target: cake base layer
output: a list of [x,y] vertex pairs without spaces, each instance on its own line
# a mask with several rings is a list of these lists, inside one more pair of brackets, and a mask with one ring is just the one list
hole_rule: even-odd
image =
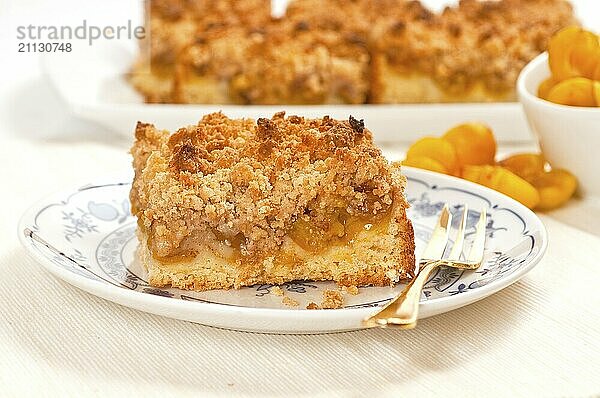
[[187,290],[236,289],[257,284],[280,284],[294,280],[334,281],[341,286],[384,286],[411,279],[414,275],[415,264],[414,249],[414,235],[412,226],[402,211],[397,213],[385,230],[362,231],[349,243],[342,245],[329,247],[323,252],[316,254],[305,251],[290,238],[286,238],[278,253],[259,262],[245,263],[221,257],[209,249],[199,251],[194,258],[162,261],[152,256],[147,243],[147,236],[138,229],[139,246],[138,254],[142,264],[148,274],[148,280],[151,285],[157,287],[170,286]]
[[[373,61],[371,79],[371,90],[368,102],[380,104],[393,103],[445,103],[468,102],[499,102],[516,101],[514,90],[499,92],[488,90],[482,82],[473,83],[469,88],[457,94],[446,91],[433,79],[429,76],[419,72],[401,71],[391,65],[381,57],[376,57]],[[226,81],[207,76],[198,76],[189,71],[179,71],[171,75],[164,73],[157,73],[137,65],[132,71],[130,82],[145,97],[145,101],[149,103],[174,103],[235,104],[243,104],[247,102],[232,93]],[[341,104],[348,103],[345,99],[336,95],[332,92],[320,103],[331,104]],[[292,98],[283,98],[281,103],[301,104],[306,102]]]
[[337,93],[344,90],[335,87],[344,86],[349,84],[342,79],[333,83],[334,88],[326,95],[316,101],[308,100],[300,96],[283,96],[276,101],[268,98],[252,101],[244,98],[233,84],[233,89],[230,87],[232,83],[226,80],[206,75],[200,75],[181,67],[171,75],[160,72],[155,72],[142,64],[134,66],[129,77],[130,82],[144,97],[145,102],[150,103],[212,104],[220,104],[224,105],[233,104],[241,105],[251,103],[265,105],[285,104],[289,105],[314,104],[343,104],[352,103]]
[[172,95],[172,102],[186,104],[234,104],[229,93],[228,83],[224,80],[220,80],[214,77],[206,76],[196,76],[192,73],[187,71],[178,71],[174,83]]
[[168,103],[173,102],[172,95],[174,80],[173,72],[165,68],[161,71],[157,71],[158,67],[151,70],[148,64],[143,61],[138,61],[133,67],[128,77],[129,81],[144,97],[145,103]]
[[457,94],[446,91],[431,77],[420,72],[402,71],[388,63],[383,56],[374,57],[372,67],[371,102],[380,104],[391,103],[445,103],[468,102],[499,102],[516,101],[514,90],[508,90],[501,92],[495,92],[487,89],[482,82],[473,82],[468,89],[464,90]]

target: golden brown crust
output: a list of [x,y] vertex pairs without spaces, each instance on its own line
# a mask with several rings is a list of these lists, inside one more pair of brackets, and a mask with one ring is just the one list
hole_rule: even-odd
[[162,143],[169,134],[167,131],[160,131],[150,124],[138,121],[135,128],[135,141],[141,145],[134,145],[131,150],[135,175],[130,194],[131,205],[133,214],[137,214],[140,208],[139,195],[138,191],[142,188],[141,173],[145,166],[148,158],[152,152],[159,150]]
[[[361,121],[351,117],[346,122],[329,118],[307,119],[296,116],[287,117],[281,112],[268,119],[230,119],[220,113],[208,114],[196,125],[180,129],[172,135],[149,124],[137,123],[133,149],[135,177],[131,192],[132,211],[137,217],[143,239],[147,240],[146,267],[156,272],[155,284],[171,284],[186,288],[207,288],[206,275],[194,280],[172,270],[199,255],[199,251],[224,241],[228,247],[218,252],[235,265],[226,281],[216,281],[211,287],[238,287],[259,282],[277,284],[307,276],[288,267],[294,264],[311,264],[311,278],[318,280],[334,280],[341,285],[388,285],[402,279],[410,278],[414,269],[414,238],[412,228],[405,211],[408,206],[403,194],[405,182],[398,165],[390,165],[373,144],[371,134]],[[342,227],[342,236],[330,231],[331,237],[344,236],[356,240],[327,251],[341,269],[331,270],[335,265],[319,257],[320,249],[298,243],[293,234],[314,234],[316,230],[331,231],[342,222],[358,221],[358,230],[349,223]],[[215,267],[228,268],[227,263],[216,260]],[[361,245],[361,253],[353,254],[352,247]],[[287,258],[280,258],[282,247],[286,247]],[[298,225],[307,225],[317,229],[299,229]]]
[[[279,19],[271,18],[267,0],[182,2],[173,0],[153,1],[149,21],[151,35],[149,40],[151,73],[144,73],[144,62],[136,63],[131,81],[150,102],[268,104],[298,104],[433,101],[453,101],[462,99],[512,100],[517,74],[526,63],[545,49],[548,38],[562,27],[575,23],[570,4],[564,0],[464,0],[438,14],[431,12],[418,1],[396,0],[301,0],[291,2],[284,17]],[[416,76],[412,84],[433,85],[440,94],[420,96],[420,90],[387,90],[388,75],[380,71],[383,63],[410,81],[412,75]]]

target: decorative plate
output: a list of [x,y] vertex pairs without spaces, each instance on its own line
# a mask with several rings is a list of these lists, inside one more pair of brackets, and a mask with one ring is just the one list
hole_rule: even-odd
[[[125,176],[92,183],[53,195],[30,208],[22,217],[19,227],[19,236],[26,250],[51,273],[86,291],[111,301],[143,311],[222,328],[269,333],[314,333],[361,329],[361,320],[396,294],[403,286],[360,288],[358,296],[344,293],[345,301],[343,308],[334,310],[305,310],[309,302],[321,303],[323,289],[337,289],[333,283],[300,281],[282,285],[285,295],[299,302],[300,306],[290,307],[283,304],[282,297],[273,293],[271,285],[259,285],[238,290],[194,292],[170,288],[155,288],[148,285],[144,271],[134,255],[137,242],[135,234],[136,220],[130,213],[128,197],[131,177]],[[460,214],[465,203],[470,207],[466,235],[468,245],[481,209],[486,209],[488,219],[485,263],[476,271],[465,271],[449,268],[441,268],[429,278],[421,297],[420,318],[436,315],[477,301],[515,282],[539,262],[547,247],[547,238],[544,226],[534,213],[510,198],[481,186],[460,179],[421,170],[404,168],[408,178],[407,197],[412,206],[409,212],[415,231],[418,256],[428,239],[443,204],[448,202],[452,212]]]

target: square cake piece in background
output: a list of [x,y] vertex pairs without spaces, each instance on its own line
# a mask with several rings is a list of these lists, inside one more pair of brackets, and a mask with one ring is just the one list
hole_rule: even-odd
[[[356,4],[340,1],[337,8],[328,3],[320,4],[316,2],[309,8],[306,2],[291,3],[284,18],[277,19],[265,18],[264,12],[269,10],[269,6],[254,0],[252,7],[247,5],[244,11],[231,7],[227,19],[223,14],[218,22],[207,17],[215,12],[210,11],[195,20],[196,28],[188,45],[178,48],[174,64],[171,100],[177,103],[268,104],[305,104],[366,103],[368,94],[369,58],[364,35],[356,34],[357,23],[348,24],[348,19],[358,20],[359,8]],[[151,38],[156,45],[163,40]],[[317,8],[307,15],[305,10]]]
[[151,0],[146,24],[151,34],[142,43],[142,55],[132,67],[129,80],[148,102],[173,103],[266,104],[412,103],[515,101],[515,80],[524,65],[546,49],[549,38],[560,29],[576,23],[570,3],[565,0],[463,0],[434,13],[418,0],[290,0],[284,16],[271,17],[270,0],[207,0],[201,1]]
[[210,0],[206,1],[150,0],[146,11],[145,24],[150,33],[141,43],[141,55],[133,66],[129,79],[132,85],[145,96],[145,101],[151,103],[229,103],[228,82],[239,70],[246,60],[246,49],[253,40],[250,32],[257,31],[271,20],[270,9],[270,0]]
[[446,8],[440,13],[433,13],[418,1],[373,0],[390,12],[374,21],[371,33],[371,102],[378,103],[494,102],[516,101],[515,85],[519,73],[526,64],[546,49],[550,37],[561,28],[576,23],[571,5],[565,0],[502,0],[496,1],[462,0],[455,6]]
[[384,286],[411,279],[415,268],[413,228],[405,212],[408,206],[404,196],[405,180],[398,164],[390,164],[373,144],[372,136],[362,122],[351,117],[344,122],[326,116],[318,120],[295,116],[286,117],[282,111],[269,119],[230,119],[221,113],[207,114],[198,124],[182,128],[172,135],[149,124],[137,123],[132,151],[135,176],[131,192],[132,212],[138,217],[139,256],[153,286],[168,286],[197,290],[238,288],[260,283],[279,284],[293,280],[334,281],[343,286]]

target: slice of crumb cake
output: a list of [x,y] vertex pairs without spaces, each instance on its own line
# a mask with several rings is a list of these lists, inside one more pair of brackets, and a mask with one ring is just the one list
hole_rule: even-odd
[[169,286],[197,290],[238,288],[260,283],[279,284],[294,280],[332,280],[343,286],[389,285],[412,277],[415,265],[413,228],[406,215],[407,202],[404,197],[405,180],[398,164],[389,164],[373,143],[371,134],[360,120],[338,121],[325,116],[321,119],[308,119],[279,112],[270,119],[229,119],[221,113],[208,114],[196,125],[180,129],[172,135],[149,124],[137,123],[132,151],[135,176],[131,192],[132,211],[138,218],[139,256],[153,286]]

